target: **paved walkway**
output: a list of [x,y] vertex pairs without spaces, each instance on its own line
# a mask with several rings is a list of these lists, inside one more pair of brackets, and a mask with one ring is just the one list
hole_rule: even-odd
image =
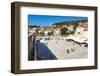
[[42,60],[57,59],[74,59],[87,58],[88,56],[88,47],[83,47],[78,44],[77,44],[72,41],[67,41],[63,39],[57,40],[58,39],[55,39],[51,40],[43,40],[42,43],[37,43],[37,47],[38,51],[37,53],[39,58],[40,56]]
[[83,47],[78,44],[74,43],[73,42],[73,41],[70,42],[62,40],[57,40],[59,41],[55,40],[54,41],[50,40],[52,41],[46,41],[46,43],[49,43],[47,45],[50,50],[52,50],[53,54],[59,59],[74,59],[79,58],[77,59],[82,58],[87,58],[88,54],[88,48],[87,47]]

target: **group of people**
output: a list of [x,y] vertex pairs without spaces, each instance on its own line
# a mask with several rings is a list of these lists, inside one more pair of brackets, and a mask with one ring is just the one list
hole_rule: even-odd
[[69,54],[71,52],[75,52],[75,49],[74,49],[70,48],[72,49],[68,49],[65,51]]

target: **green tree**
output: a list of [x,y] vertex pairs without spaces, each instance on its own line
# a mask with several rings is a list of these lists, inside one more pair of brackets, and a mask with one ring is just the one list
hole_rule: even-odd
[[63,36],[64,36],[68,35],[67,30],[68,32],[68,28],[64,27],[65,28],[61,28],[60,31],[62,33],[59,33]]
[[48,36],[52,36],[53,34],[53,32],[49,32],[48,35]]

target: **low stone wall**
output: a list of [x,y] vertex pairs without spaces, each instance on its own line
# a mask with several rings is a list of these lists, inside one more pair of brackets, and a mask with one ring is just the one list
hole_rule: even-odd
[[28,60],[34,60],[34,54],[35,44],[34,46],[35,39],[34,34],[32,34],[28,36]]

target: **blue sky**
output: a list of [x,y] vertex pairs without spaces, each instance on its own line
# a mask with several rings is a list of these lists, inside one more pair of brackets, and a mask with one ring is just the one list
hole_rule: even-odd
[[69,16],[60,16],[46,15],[28,15],[28,24],[31,25],[38,25],[45,26],[49,26],[57,22],[68,21],[75,21],[80,20],[88,17],[83,17]]

